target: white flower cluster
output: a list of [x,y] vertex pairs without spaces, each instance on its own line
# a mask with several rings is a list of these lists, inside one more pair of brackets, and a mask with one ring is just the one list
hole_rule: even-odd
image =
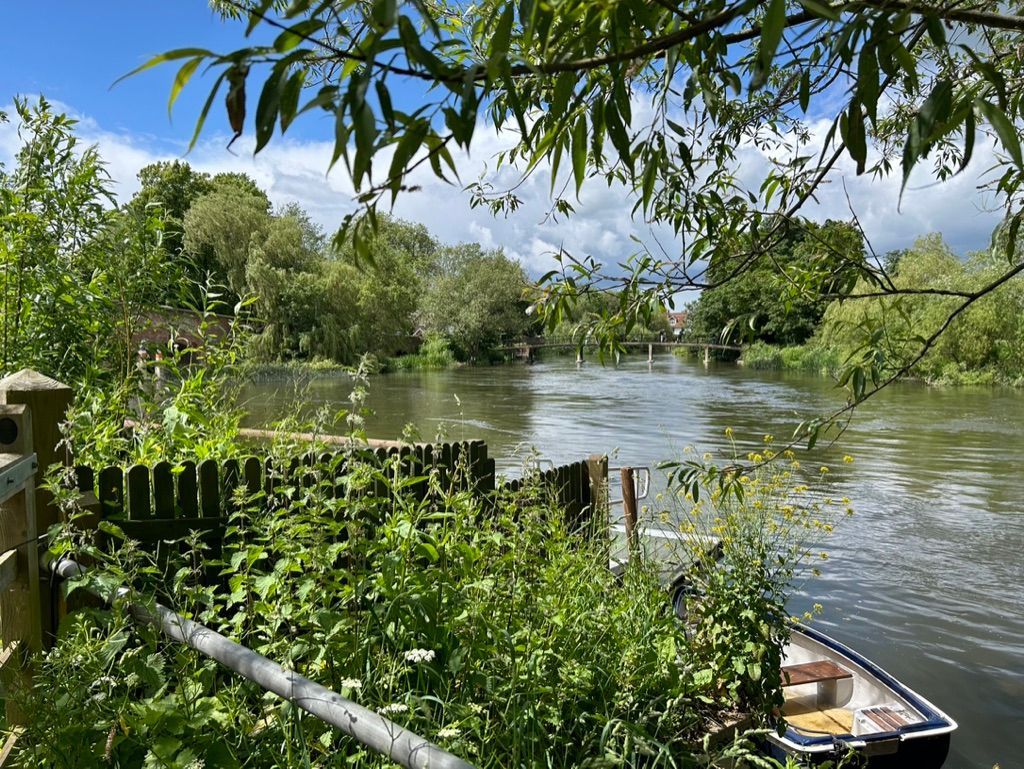
[[435,658],[436,654],[434,650],[420,649],[415,649],[405,652],[405,660],[411,663],[430,662]]
[[341,686],[344,688],[352,689],[354,690],[361,689],[362,683],[360,680],[351,678],[346,678],[341,680]]
[[392,703],[381,708],[380,713],[384,715],[388,715],[407,712],[409,710],[408,705],[401,703]]

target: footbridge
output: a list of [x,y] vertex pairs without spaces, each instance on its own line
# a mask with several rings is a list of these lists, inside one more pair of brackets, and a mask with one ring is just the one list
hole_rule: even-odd
[[[558,350],[577,350],[577,363],[583,362],[584,349],[598,347],[594,344],[586,344],[582,348],[573,342],[557,342],[549,341],[542,337],[535,337],[521,340],[497,347],[496,351],[510,354],[513,358],[530,362],[535,360],[538,351],[547,349]],[[647,349],[648,362],[652,362],[655,349],[689,349],[701,352],[705,364],[709,363],[712,350],[721,351],[742,352],[741,346],[732,345],[694,342],[664,341],[627,341],[617,343],[620,347],[631,349]]]

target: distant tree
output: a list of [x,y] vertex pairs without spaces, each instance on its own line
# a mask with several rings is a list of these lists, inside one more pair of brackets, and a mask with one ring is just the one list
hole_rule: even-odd
[[213,185],[208,174],[197,172],[187,162],[176,160],[156,162],[143,167],[137,176],[141,186],[126,206],[132,213],[139,215],[153,208],[158,210],[164,221],[164,234],[163,245],[168,253],[175,256],[181,251],[183,243],[183,223],[185,214],[197,199],[213,190]]
[[477,244],[464,244],[440,249],[437,273],[429,283],[423,299],[421,318],[425,330],[442,334],[448,338],[457,357],[464,360],[473,360],[483,356],[501,341],[515,339],[529,334],[536,323],[526,314],[529,302],[525,296],[529,285],[521,265],[505,256],[501,249],[486,251]]
[[268,212],[264,196],[251,195],[245,190],[224,186],[201,197],[189,208],[184,219],[184,251],[193,262],[196,273],[203,282],[209,281],[229,288],[236,298],[246,293],[246,268],[252,248],[265,240],[271,225],[271,216]]
[[238,172],[222,172],[213,176],[210,181],[210,191],[234,191],[252,197],[260,199],[264,204],[265,209],[269,214],[271,207],[271,203],[267,194],[251,177],[244,173]]
[[424,226],[388,217],[381,217],[377,230],[366,240],[367,253],[365,258],[357,258],[351,237],[335,243],[336,257],[357,268],[353,273],[357,294],[356,320],[352,327],[358,349],[382,355],[392,355],[412,349],[416,327],[416,315],[425,286],[424,278],[437,270],[438,243]]
[[713,261],[707,269],[709,280],[720,284],[703,292],[698,300],[690,307],[685,334],[688,339],[704,342],[720,342],[724,337],[754,339],[773,344],[789,345],[802,343],[813,335],[830,300],[849,292],[857,275],[843,266],[865,261],[862,237],[854,227],[842,222],[829,221],[823,225],[806,222],[786,228],[785,235],[774,249],[733,279],[725,279],[735,267],[731,260]]
[[322,255],[314,247],[317,239],[310,237],[308,219],[296,214],[272,217],[262,238],[254,238],[250,245],[245,267],[245,291],[255,296],[255,309],[264,324],[262,345],[273,356],[320,353],[317,347],[317,328],[322,321],[324,300],[322,275],[324,271]]

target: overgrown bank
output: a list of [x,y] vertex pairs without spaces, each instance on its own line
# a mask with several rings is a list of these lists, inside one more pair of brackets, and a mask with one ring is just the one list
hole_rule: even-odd
[[[981,251],[962,259],[953,253],[938,234],[919,239],[911,249],[886,255],[884,270],[893,287],[890,295],[880,296],[876,285],[864,279],[849,285],[838,298],[826,304],[807,308],[802,319],[792,316],[800,307],[777,300],[795,287],[782,284],[776,277],[754,271],[743,278],[746,287],[707,291],[692,312],[697,322],[689,329],[690,338],[709,335],[709,328],[727,326],[729,317],[755,308],[746,325],[752,340],[745,348],[740,361],[753,369],[798,371],[835,377],[846,383],[854,375],[879,382],[897,373],[932,384],[1024,386],[1024,279],[1016,276],[951,318],[963,296],[991,283],[1005,266],[1004,257]],[[758,303],[751,296],[774,296],[774,304]]]

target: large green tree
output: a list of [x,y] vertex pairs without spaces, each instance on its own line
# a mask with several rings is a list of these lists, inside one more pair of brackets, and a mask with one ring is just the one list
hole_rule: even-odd
[[[761,256],[751,267],[735,278],[705,291],[689,309],[686,330],[687,339],[704,342],[720,342],[722,337],[737,339],[755,339],[772,344],[790,345],[803,343],[814,334],[830,300],[847,295],[854,286],[849,279],[857,274],[844,269],[845,265],[865,260],[862,236],[851,224],[830,221],[823,225],[805,222],[786,228],[786,234],[771,251]],[[729,267],[712,263],[706,273],[712,281],[719,280]],[[810,274],[822,291],[808,291],[806,285]],[[837,279],[830,285],[826,284],[829,274]]]
[[[309,108],[334,115],[335,162],[343,163],[357,191],[361,212],[348,221],[356,253],[363,257],[377,209],[414,187],[409,174],[420,166],[449,181],[458,177],[453,149],[470,147],[487,121],[513,142],[500,159],[527,174],[551,168],[556,210],[571,213],[571,194],[590,180],[619,181],[635,191],[635,216],[672,227],[679,239],[668,255],[639,252],[622,272],[570,253],[539,308],[555,321],[589,283],[617,282],[628,298],[620,312],[626,323],[605,326],[611,332],[627,331],[639,303],[655,304],[683,289],[712,287],[746,272],[777,246],[795,217],[846,157],[860,174],[895,175],[905,183],[916,166],[943,181],[971,166],[974,147],[990,136],[1000,149],[989,187],[1007,212],[1005,271],[990,285],[952,294],[967,307],[1024,268],[1015,251],[1024,165],[1020,143],[1024,65],[1018,49],[1024,16],[1018,4],[986,0],[907,2],[900,0],[621,0],[601,4],[583,0],[486,0],[471,4],[409,0],[294,2],[220,0],[218,6],[249,22],[245,30],[277,35],[272,45],[253,45],[219,53],[192,48],[170,52],[143,66],[179,60],[175,94],[204,63],[214,66],[214,92],[224,89],[230,125],[241,135],[250,114],[257,152]],[[842,265],[879,292],[897,294],[901,291],[875,263],[856,260]],[[472,202],[508,212],[517,208],[516,186],[500,191],[481,183],[473,188]],[[756,147],[772,160],[762,172],[741,167],[745,151]],[[812,274],[792,277],[811,291],[824,291]],[[849,381],[879,382],[876,370]],[[722,276],[711,281],[706,265],[721,266]],[[811,132],[824,121],[829,127],[824,137]]]
[[534,328],[533,320],[526,311],[530,303],[527,298],[529,284],[520,264],[508,258],[500,249],[487,251],[477,244],[463,244],[442,249],[437,273],[428,284],[421,306],[421,321],[426,331],[444,335],[450,342],[457,356],[464,360],[474,360],[484,355],[501,341],[508,341],[529,335]]

